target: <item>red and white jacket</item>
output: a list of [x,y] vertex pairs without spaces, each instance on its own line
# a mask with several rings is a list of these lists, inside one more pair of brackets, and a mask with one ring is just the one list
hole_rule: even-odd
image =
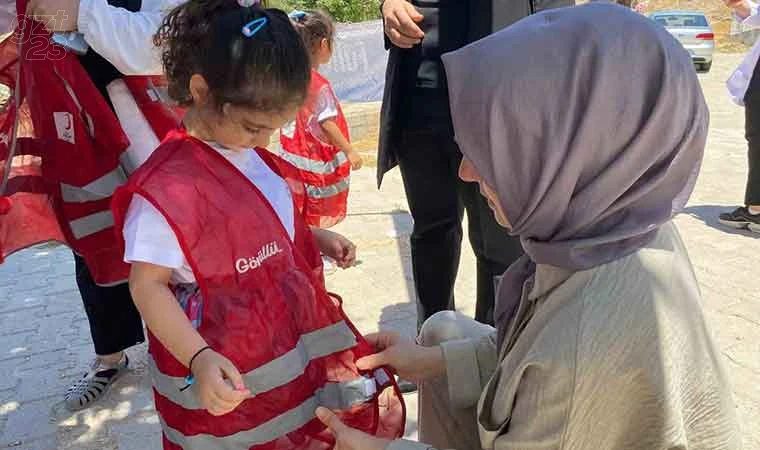
[[[0,43],[0,81],[10,92],[6,107],[0,115],[0,263],[10,254],[37,243],[54,240],[65,243],[84,258],[98,285],[112,285],[126,281],[129,270],[116,243],[110,209],[111,195],[126,179],[126,171],[134,168],[139,160],[129,151],[131,138],[125,131],[129,124],[147,125],[153,134],[153,141],[140,138],[132,140],[138,145],[149,141],[155,147],[165,133],[177,126],[179,119],[177,113],[162,102],[160,95],[160,78],[128,77],[108,87],[116,113],[125,111],[125,105],[137,108],[137,114],[121,123],[82,67],[77,57],[50,43],[50,35],[41,24],[19,15],[13,33]],[[121,73],[160,73],[160,61],[151,41],[165,10],[180,1],[145,1],[143,10],[137,13],[111,7],[103,0],[83,0],[80,6],[80,27],[91,47],[114,64]],[[16,0],[17,11],[26,11],[26,0]]]
[[337,110],[336,124],[345,137],[349,139],[349,127],[339,102],[328,80],[317,71],[312,69],[311,81],[306,101],[297,115],[292,136],[281,131],[280,139],[282,150],[280,156],[298,169],[301,180],[305,183],[307,200],[306,219],[309,224],[321,228],[326,228],[336,225],[346,217],[351,165],[344,152],[336,146],[324,141],[310,132],[309,126],[315,119],[318,97],[325,94],[332,96]]

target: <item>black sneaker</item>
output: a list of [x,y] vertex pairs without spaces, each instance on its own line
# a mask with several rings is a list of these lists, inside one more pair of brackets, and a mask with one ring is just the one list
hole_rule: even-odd
[[737,229],[748,229],[754,232],[760,233],[760,214],[751,214],[747,207],[740,207],[730,213],[724,213],[719,216],[719,222],[724,225]]

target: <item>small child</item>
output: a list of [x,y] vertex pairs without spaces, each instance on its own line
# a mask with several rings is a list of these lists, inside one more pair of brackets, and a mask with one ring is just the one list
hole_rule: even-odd
[[298,168],[307,189],[306,217],[309,224],[323,228],[328,228],[342,221],[346,214],[351,169],[358,170],[362,165],[362,157],[350,146],[348,126],[338,100],[328,80],[318,72],[319,66],[328,63],[332,56],[335,28],[333,21],[325,12],[316,10],[307,12],[295,11],[289,15],[303,40],[310,55],[312,74],[306,102],[296,116],[296,120],[281,131],[282,157]]
[[306,225],[298,201],[303,188],[293,167],[263,149],[274,131],[293,118],[305,98],[310,80],[309,58],[304,45],[285,13],[239,0],[190,0],[169,13],[155,40],[162,48],[170,96],[186,109],[184,129],[173,132],[115,195],[113,208],[117,228],[123,231],[126,261],[132,263],[130,286],[135,302],[148,327],[155,402],[163,430],[163,449],[294,449],[327,450],[335,446],[332,436],[315,416],[317,406],[329,407],[370,434],[399,436],[403,431],[403,403],[387,371],[360,373],[354,361],[374,351],[343,314],[338,301],[327,294],[321,272],[320,250],[346,265],[354,259],[353,245],[342,236]]

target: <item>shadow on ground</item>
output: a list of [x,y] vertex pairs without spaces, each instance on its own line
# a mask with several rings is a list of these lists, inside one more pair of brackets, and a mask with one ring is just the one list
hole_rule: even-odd
[[686,208],[682,213],[699,220],[709,227],[713,228],[726,233],[731,234],[740,235],[753,238],[760,238],[760,234],[751,232],[748,230],[742,230],[731,228],[720,223],[718,219],[720,214],[732,211],[735,207],[715,205],[694,205]]

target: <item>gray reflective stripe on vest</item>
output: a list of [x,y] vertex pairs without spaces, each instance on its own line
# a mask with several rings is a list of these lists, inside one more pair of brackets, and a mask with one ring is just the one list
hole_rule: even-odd
[[111,197],[116,189],[127,181],[127,176],[122,168],[118,167],[117,169],[81,187],[77,187],[66,183],[61,183],[61,193],[63,201],[69,203],[80,203],[105,199]]
[[299,169],[321,175],[334,173],[338,167],[346,163],[348,160],[344,152],[340,151],[337,153],[333,160],[327,162],[314,160],[304,156],[296,155],[283,151],[278,153],[281,157],[295,166]]
[[310,185],[306,185],[307,195],[312,198],[328,198],[339,194],[345,191],[349,188],[350,179],[343,179],[337,183],[327,186],[321,187]]
[[113,227],[114,223],[114,219],[111,211],[103,211],[68,222],[74,238],[79,239]]
[[[295,348],[266,364],[243,374],[245,386],[255,395],[263,393],[287,384],[303,374],[310,361],[352,348],[356,345],[355,335],[345,322],[342,321],[327,327],[302,335]],[[185,379],[181,377],[173,377],[161,374],[151,359],[150,367],[153,377],[154,388],[163,396],[186,409],[202,409],[192,390],[180,392],[185,383]],[[357,385],[354,380],[347,383],[336,383],[334,387],[329,385],[325,387],[327,397],[321,400],[340,409],[339,405],[355,403]]]
[[[175,429],[168,427],[161,417],[161,421],[164,433],[170,441],[180,446],[185,450],[205,450],[209,449],[246,450],[253,446],[268,443],[297,430],[315,418],[315,410],[320,406],[336,409],[345,409],[351,406],[371,400],[374,395],[374,380],[362,378],[353,382],[356,386],[373,384],[372,394],[367,393],[362,398],[356,397],[352,403],[339,407],[330,401],[325,401],[325,397],[330,397],[335,394],[330,392],[335,385],[328,385],[313,396],[294,408],[256,427],[227,436],[220,437],[202,434],[187,436]],[[356,389],[357,395],[362,389]]]

